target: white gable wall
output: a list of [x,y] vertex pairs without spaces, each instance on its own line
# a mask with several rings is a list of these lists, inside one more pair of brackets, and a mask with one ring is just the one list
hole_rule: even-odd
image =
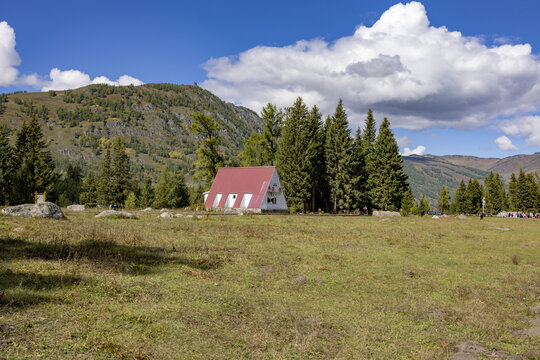
[[[278,177],[276,169],[275,169],[269,182],[260,208],[263,210],[288,210],[288,209],[284,195],[282,188],[280,193],[278,189],[282,187]],[[268,187],[274,188],[274,191],[268,190]]]

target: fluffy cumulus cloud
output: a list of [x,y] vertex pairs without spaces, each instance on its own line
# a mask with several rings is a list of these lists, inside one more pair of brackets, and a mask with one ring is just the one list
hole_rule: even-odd
[[211,59],[204,66],[209,78],[201,85],[229,101],[244,105],[258,111],[267,102],[276,103],[280,106],[290,106],[297,96],[302,96],[309,105],[316,104],[326,113],[331,113],[339,98],[343,99],[353,123],[362,121],[368,108],[373,108],[378,117],[388,116],[393,126],[416,130],[441,126],[465,129],[483,126],[501,117],[522,116],[540,110],[540,59],[533,54],[529,44],[486,46],[479,37],[469,37],[445,27],[431,26],[423,5],[417,2],[392,6],[371,26],[359,26],[353,34],[329,43],[320,39],[302,40],[290,46],[278,47],[258,46],[234,56]]
[[130,85],[142,85],[143,81],[127,75],[124,75],[113,81],[104,76],[99,76],[91,79],[89,75],[78,70],[69,70],[63,71],[55,68],[50,71],[49,78],[43,78],[36,74],[25,75],[19,76],[19,72],[17,68],[21,61],[15,47],[16,43],[15,38],[15,31],[7,22],[3,21],[0,24],[0,86],[5,87],[16,85],[25,85],[36,88],[41,88],[42,91],[53,90],[62,90],[76,88],[92,84],[106,84],[119,86]]
[[410,148],[406,147],[405,146],[404,151],[402,154],[403,156],[418,155],[422,155],[425,153],[426,147],[421,145],[420,145],[415,148],[411,150]]
[[540,146],[540,116],[526,116],[524,117],[519,117],[511,120],[507,120],[503,121],[500,125],[501,130],[506,134],[512,136],[517,136],[525,138],[528,145],[535,146]]
[[9,26],[7,22],[3,21],[0,24],[0,86],[9,86],[17,80],[18,76],[18,71],[16,67],[20,64],[20,59],[15,49],[15,31]]
[[495,143],[499,149],[504,150],[513,151],[518,149],[507,136],[499,136],[495,141]]
[[62,90],[83,87],[92,84],[106,84],[116,86],[123,86],[132,84],[136,86],[144,84],[140,80],[127,75],[123,75],[115,81],[113,81],[104,76],[101,76],[91,79],[89,75],[78,70],[69,70],[63,71],[55,68],[50,71],[50,80],[42,81],[42,91],[55,90]]

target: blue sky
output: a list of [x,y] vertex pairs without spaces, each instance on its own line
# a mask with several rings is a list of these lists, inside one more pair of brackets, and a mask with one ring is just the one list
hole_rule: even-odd
[[[330,113],[340,97],[345,101],[353,129],[360,124],[368,107],[373,108],[378,119],[388,115],[402,149],[423,146],[426,154],[456,154],[497,157],[540,151],[540,102],[535,85],[540,88],[539,60],[540,38],[537,23],[540,3],[529,1],[454,1],[426,0],[415,4],[395,7],[396,1],[317,1],[303,2],[281,1],[131,2],[109,1],[6,2],[0,11],[0,22],[5,21],[16,37],[15,51],[21,63],[14,65],[8,49],[0,54],[0,73],[4,67],[18,70],[15,77],[0,76],[0,92],[19,90],[37,91],[48,88],[73,86],[104,76],[108,82],[166,82],[182,84],[198,83],[226,100],[245,105],[259,112],[261,104],[270,101],[282,106],[292,103],[293,96],[302,95],[309,105],[318,104],[325,113]],[[374,34],[387,31],[387,36],[380,39]],[[519,44],[530,44],[530,54]],[[423,41],[415,44],[412,34]],[[76,69],[77,73],[63,72]]]

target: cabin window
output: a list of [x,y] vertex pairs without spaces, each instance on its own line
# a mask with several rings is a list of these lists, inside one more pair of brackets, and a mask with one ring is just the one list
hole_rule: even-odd
[[267,203],[270,204],[275,204],[273,205],[277,204],[277,198],[273,197],[273,198],[268,197],[267,199]]

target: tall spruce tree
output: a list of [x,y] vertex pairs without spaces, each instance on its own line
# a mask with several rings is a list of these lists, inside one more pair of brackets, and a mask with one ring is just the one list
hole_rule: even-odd
[[381,124],[374,148],[374,157],[371,161],[372,171],[374,171],[370,176],[371,181],[370,188],[370,197],[373,205],[382,210],[399,210],[401,206],[401,202],[404,194],[408,188],[408,177],[403,168],[403,161],[393,134],[390,128],[390,122],[385,118]]
[[333,116],[328,118],[326,124],[326,140],[325,144],[326,166],[332,210],[335,214],[340,210],[351,210],[354,204],[355,200],[352,181],[351,167],[353,158],[352,155],[352,141],[348,124],[347,115],[344,109],[342,100],[339,101]]
[[114,194],[114,190],[112,186],[111,186],[113,178],[113,173],[111,165],[112,160],[110,147],[107,147],[105,155],[102,161],[101,168],[98,176],[97,183],[97,200],[98,204],[106,206],[113,203],[115,198]]
[[117,204],[124,204],[125,201],[132,188],[130,169],[130,161],[123,143],[121,139],[117,138],[113,146],[112,177],[110,186],[113,188],[113,202]]
[[144,180],[143,186],[141,190],[141,194],[139,200],[139,205],[144,208],[146,208],[152,206],[154,201],[155,195],[152,178],[151,177],[147,175]]
[[0,206],[9,203],[11,191],[12,191],[13,183],[14,170],[13,165],[13,149],[10,145],[2,124],[0,124]]
[[23,122],[23,125],[17,137],[15,153],[14,159],[16,164],[17,170],[15,175],[14,198],[15,202],[33,202],[34,192],[50,192],[56,179],[56,175],[54,171],[55,166],[52,158],[47,148],[47,144],[43,137],[43,133],[35,113],[29,123]]
[[308,149],[310,140],[307,135],[306,127],[309,122],[309,112],[307,107],[300,96],[291,107],[287,109],[282,129],[282,133],[276,155],[277,168],[288,206],[293,211],[305,210],[305,206],[309,203],[311,198],[312,181],[310,165],[306,160],[306,149]]
[[327,187],[326,180],[327,182],[325,164],[326,160],[325,147],[325,133],[322,121],[322,115],[317,106],[313,106],[308,116],[304,131],[308,144],[304,155],[306,171],[311,179],[311,193],[309,201],[305,203],[304,210],[314,212],[324,204],[325,191]]
[[451,210],[456,213],[463,213],[467,212],[466,198],[466,194],[467,188],[465,184],[464,180],[461,180],[460,184],[454,195],[454,199],[451,206]]
[[518,184],[518,198],[519,196],[518,205],[518,211],[529,212],[535,210],[536,196],[536,183],[532,174],[526,174],[521,168],[520,171],[517,182]]
[[370,190],[377,186],[376,166],[375,143],[377,134],[376,133],[376,123],[373,116],[373,112],[370,108],[367,113],[363,135],[362,144],[364,154],[365,166],[368,177],[366,186],[368,191],[367,194],[366,204],[370,213],[373,208],[373,203]]
[[[352,145],[351,181],[352,191],[355,201],[354,208],[363,210],[364,206],[367,207],[369,200],[368,188],[367,187],[368,175],[366,167],[366,160],[363,145],[362,133],[360,128],[358,128],[355,135]],[[414,197],[411,201],[414,202]]]
[[190,202],[190,196],[189,191],[185,183],[183,174],[178,170],[173,176],[170,183],[168,187],[167,196],[167,202],[166,207],[177,208],[188,206]]
[[510,179],[508,187],[509,209],[512,211],[518,211],[521,206],[520,201],[519,189],[518,185],[518,181],[516,177],[515,173],[511,173]]
[[466,212],[470,214],[478,214],[482,210],[482,206],[483,190],[482,186],[477,179],[469,179],[466,191],[465,199],[466,203]]
[[95,207],[98,203],[99,198],[98,193],[98,182],[96,181],[92,172],[89,172],[83,181],[80,197],[80,202],[85,205],[89,207]]
[[484,180],[486,191],[485,198],[486,196],[486,212],[494,214],[497,214],[507,208],[506,199],[506,194],[504,184],[502,179],[499,174],[495,174],[491,171],[490,173]]
[[164,208],[169,206],[169,186],[172,180],[172,175],[169,168],[166,164],[162,169],[162,170],[158,177],[158,180],[155,192],[155,196],[153,204],[154,208]]

